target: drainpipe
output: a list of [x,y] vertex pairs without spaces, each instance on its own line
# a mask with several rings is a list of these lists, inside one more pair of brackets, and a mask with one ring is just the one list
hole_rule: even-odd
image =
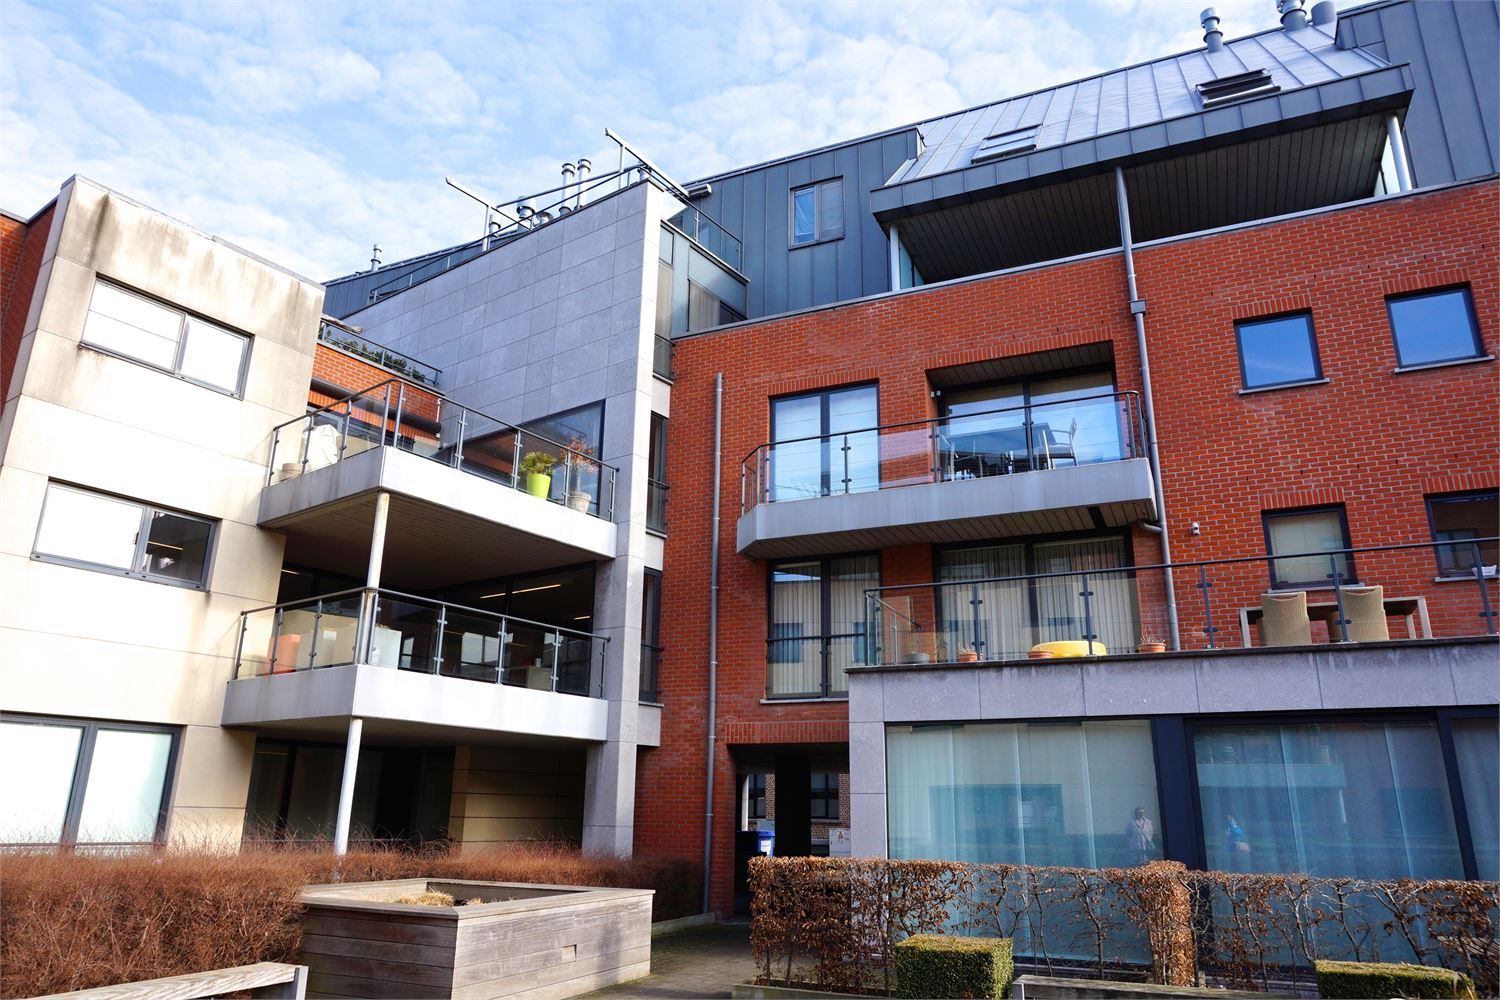
[[701,912],[708,912],[710,907],[710,871],[714,825],[714,789],[716,734],[716,703],[718,648],[719,563],[720,559],[723,376],[721,372],[716,374],[714,406],[714,463],[712,523],[708,691],[706,783],[706,794],[704,828],[703,876]]
[[[1142,394],[1149,459],[1153,478],[1154,500],[1157,512],[1157,526],[1146,526],[1160,536],[1163,564],[1170,564],[1172,560],[1165,508],[1150,368],[1145,329],[1145,304],[1138,296],[1126,186],[1122,168],[1116,166],[1115,175],[1118,213],[1130,308],[1135,324],[1137,345],[1141,368]],[[1177,605],[1172,569],[1163,570],[1171,647],[1174,651],[1181,649]]]
[[1385,121],[1389,144],[1394,162],[1399,192],[1404,193],[1412,190],[1412,184],[1406,148],[1400,122],[1396,114],[1387,114]]

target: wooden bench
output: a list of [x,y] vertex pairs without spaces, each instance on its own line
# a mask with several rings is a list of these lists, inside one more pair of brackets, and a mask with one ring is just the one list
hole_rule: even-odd
[[250,965],[51,995],[39,1000],[57,1000],[61,998],[86,998],[92,1000],[197,1000],[248,990],[250,996],[283,1000],[304,1000],[307,983],[307,966],[264,962]]

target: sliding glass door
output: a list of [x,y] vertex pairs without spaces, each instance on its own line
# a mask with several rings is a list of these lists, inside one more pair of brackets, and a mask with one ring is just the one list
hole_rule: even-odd
[[768,451],[770,500],[778,501],[879,489],[879,451],[877,386],[865,385],[780,398],[772,400],[772,443]]

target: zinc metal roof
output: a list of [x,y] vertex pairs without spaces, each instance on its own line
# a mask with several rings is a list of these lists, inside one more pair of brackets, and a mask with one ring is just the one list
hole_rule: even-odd
[[1038,125],[1037,151],[1203,112],[1204,108],[1196,87],[1201,83],[1250,71],[1267,70],[1282,93],[1361,75],[1390,65],[1362,48],[1338,48],[1331,27],[1311,25],[1293,32],[1278,28],[1226,42],[1222,51],[1193,50],[989,104],[921,123],[924,151],[900,167],[885,185],[890,187],[970,167],[977,148],[989,137]]

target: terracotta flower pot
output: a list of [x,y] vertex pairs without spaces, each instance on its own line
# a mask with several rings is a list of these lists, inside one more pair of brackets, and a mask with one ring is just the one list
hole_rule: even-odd
[[1166,651],[1166,644],[1163,642],[1143,642],[1138,645],[1137,650],[1140,653],[1162,653]]
[[977,662],[978,658],[977,651],[967,650],[959,653],[957,658],[958,662]]
[[1042,659],[1053,658],[1056,654],[1051,650],[1039,649],[1035,649],[1030,651],[1028,655],[1030,659]]

